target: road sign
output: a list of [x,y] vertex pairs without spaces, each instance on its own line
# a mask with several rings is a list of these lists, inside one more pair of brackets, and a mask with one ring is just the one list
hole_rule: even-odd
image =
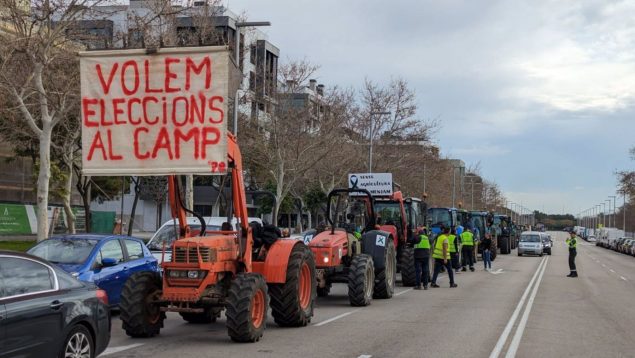
[[[349,188],[367,189],[373,196],[390,196],[393,192],[393,188],[392,173],[357,173],[348,175]],[[351,193],[351,195],[364,195],[357,193]]]
[[143,50],[90,51],[80,53],[82,139],[83,172],[88,175],[153,175],[188,174],[223,174],[227,170],[226,118],[229,89],[229,52],[225,47],[160,48],[156,53],[148,54]]

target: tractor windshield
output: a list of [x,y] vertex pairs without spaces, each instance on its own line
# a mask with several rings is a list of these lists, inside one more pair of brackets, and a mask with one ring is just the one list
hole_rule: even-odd
[[369,205],[367,197],[355,196],[349,196],[348,193],[342,193],[331,197],[330,205],[331,217],[336,228],[344,229],[348,232],[364,232],[371,221],[370,219],[368,207]]
[[467,212],[462,211],[458,211],[456,212],[457,220],[458,224],[465,226],[469,223],[469,217]]
[[432,208],[428,210],[428,220],[431,224],[431,226],[435,226],[440,227],[440,226],[451,227],[452,225],[452,218],[449,210],[445,208]]
[[395,201],[375,201],[375,210],[377,217],[377,224],[382,225],[391,225],[400,226],[401,220],[402,220],[401,215],[400,204]]

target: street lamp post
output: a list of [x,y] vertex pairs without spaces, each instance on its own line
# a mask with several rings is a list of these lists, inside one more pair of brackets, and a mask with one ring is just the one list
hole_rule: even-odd
[[374,114],[375,115],[389,115],[392,113],[389,111],[371,111],[370,113],[369,136],[370,145],[369,146],[369,157],[368,172],[372,174],[372,167],[373,147],[373,134],[374,136],[373,130],[374,124],[372,119]]
[[612,215],[613,219],[613,226],[616,227],[617,227],[616,220],[616,196],[614,195],[610,195],[612,196],[608,196],[608,197],[613,199],[613,211]]
[[624,190],[623,197],[623,229],[625,235],[626,233],[626,193]]
[[[236,28],[235,32],[234,59],[235,59],[237,68],[240,68],[240,28],[245,27],[254,27],[271,26],[271,22],[267,21],[258,21],[256,22],[236,22],[235,24]],[[240,89],[237,89],[235,94],[234,101],[233,120],[234,132],[234,136],[238,137],[237,136],[238,128],[238,103],[239,93]]]
[[612,227],[611,224],[611,215],[610,217],[611,209],[611,200],[609,199],[608,199],[604,201],[608,202],[608,212],[609,214],[607,222],[608,223],[608,227]]

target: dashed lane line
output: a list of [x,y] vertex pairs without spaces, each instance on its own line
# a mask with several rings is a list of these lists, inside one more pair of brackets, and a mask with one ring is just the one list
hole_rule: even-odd
[[355,310],[346,312],[326,320],[318,323],[314,324],[314,326],[319,327],[327,324],[347,316],[352,314],[360,310],[361,309],[357,309]]
[[100,357],[109,355],[117,353],[131,349],[139,347],[144,345],[144,343],[136,343],[138,344],[133,344],[124,346],[112,347],[107,348],[101,355],[100,353]]
[[620,279],[622,279],[624,281],[628,281],[625,277],[621,276],[620,275]]
[[394,294],[394,296],[398,296],[413,290],[413,288],[409,288],[409,289],[404,290]]
[[372,358],[372,355],[368,355],[364,354],[365,355],[361,355],[356,358]]
[[610,272],[615,273],[615,270],[611,269],[609,269]]

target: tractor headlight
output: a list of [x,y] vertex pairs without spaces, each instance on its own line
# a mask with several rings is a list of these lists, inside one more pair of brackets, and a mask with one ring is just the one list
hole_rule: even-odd
[[329,261],[329,257],[327,256],[323,258],[323,262],[326,263],[330,262]]
[[195,279],[199,278],[199,271],[188,271],[187,273],[187,277],[191,279]]
[[168,276],[171,278],[185,278],[187,275],[187,271],[179,270],[169,270],[168,272]]

